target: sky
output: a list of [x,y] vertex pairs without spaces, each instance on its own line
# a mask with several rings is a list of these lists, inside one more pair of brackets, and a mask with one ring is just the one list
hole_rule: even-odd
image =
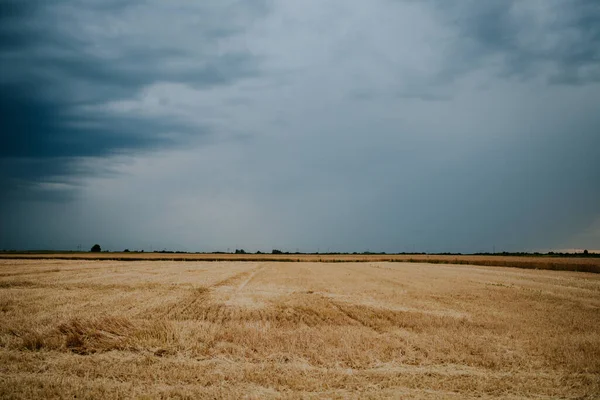
[[600,3],[596,0],[370,0],[128,0],[0,0],[0,249],[89,249],[95,242],[107,250],[258,251],[295,251],[476,252],[600,248]]

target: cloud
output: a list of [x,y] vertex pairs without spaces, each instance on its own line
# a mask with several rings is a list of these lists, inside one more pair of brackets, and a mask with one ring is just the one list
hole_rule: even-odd
[[300,4],[284,1],[168,2],[156,1],[112,2],[67,0],[29,3],[4,2],[2,32],[7,38],[0,47],[3,127],[0,154],[0,183],[5,186],[0,247],[71,247],[80,242],[99,242],[110,249],[162,247],[190,250],[256,249],[371,251],[464,251],[525,250],[566,246],[593,248],[600,201],[600,167],[595,149],[600,147],[598,60],[598,10],[594,3],[580,0],[457,2],[307,0]]
[[550,83],[559,84],[580,84],[600,81],[600,52],[598,44],[600,40],[600,8],[595,0],[576,0],[520,1],[491,0],[486,2],[472,1],[465,1],[453,3],[433,1],[434,6],[441,11],[437,13],[443,23],[456,26],[458,35],[455,45],[450,50],[457,53],[455,59],[460,61],[448,70],[448,74],[458,74],[478,68],[483,65],[496,67],[499,75],[528,79],[543,77]]
[[258,74],[257,59],[243,48],[232,48],[227,39],[238,33],[246,23],[265,12],[264,5],[259,2],[178,2],[143,1],[123,2],[78,1],[20,2],[3,0],[0,4],[1,25],[0,55],[1,65],[0,92],[1,138],[0,156],[13,172],[2,176],[3,193],[9,193],[17,180],[21,186],[42,181],[58,174],[79,174],[72,166],[80,157],[105,157],[117,152],[131,151],[136,152],[178,144],[186,135],[190,137],[208,135],[210,127],[179,120],[176,115],[142,115],[135,113],[111,113],[101,108],[103,104],[136,96],[147,87],[162,82],[180,83],[197,89],[226,85]]

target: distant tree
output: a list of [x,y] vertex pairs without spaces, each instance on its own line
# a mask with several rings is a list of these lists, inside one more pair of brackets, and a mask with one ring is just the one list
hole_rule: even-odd
[[99,244],[95,244],[91,249],[91,252],[101,252],[101,248]]
[[245,250],[241,249],[236,249],[235,252],[235,254],[246,254]]
[[589,253],[587,249],[586,248],[583,252],[584,255],[588,255]]
[[128,249],[126,249],[122,252],[130,252],[130,250]]
[[272,252],[272,254],[282,254],[282,251],[281,250],[273,249]]
[[257,254],[261,254],[263,253],[259,250],[255,253]]

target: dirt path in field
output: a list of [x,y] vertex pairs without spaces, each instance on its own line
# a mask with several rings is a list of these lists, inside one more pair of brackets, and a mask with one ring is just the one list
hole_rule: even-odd
[[238,292],[239,292],[245,288],[255,277],[258,274],[264,269],[264,265],[262,265],[257,268],[257,269],[253,271],[247,279],[238,286],[237,291]]

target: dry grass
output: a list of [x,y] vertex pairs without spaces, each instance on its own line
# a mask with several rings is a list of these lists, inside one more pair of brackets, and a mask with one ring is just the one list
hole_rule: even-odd
[[584,273],[392,262],[335,263],[219,262],[137,262],[62,260],[0,260],[0,398],[333,398],[600,398],[600,275]]
[[464,255],[386,254],[251,254],[207,253],[197,254],[189,253],[48,253],[0,253],[0,259],[13,259],[96,260],[127,261],[213,261],[266,262],[270,261],[291,262],[401,262],[447,264],[456,264],[511,267],[530,269],[556,270],[600,273],[600,257],[596,256],[583,257],[579,256],[566,257],[562,256],[539,255],[517,256],[491,255]]

